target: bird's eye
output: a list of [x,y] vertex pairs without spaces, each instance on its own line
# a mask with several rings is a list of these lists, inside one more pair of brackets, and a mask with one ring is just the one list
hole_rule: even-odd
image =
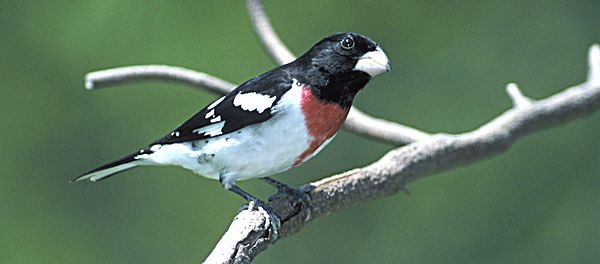
[[349,37],[345,37],[340,43],[341,47],[345,49],[350,49],[354,47],[355,43],[353,39]]

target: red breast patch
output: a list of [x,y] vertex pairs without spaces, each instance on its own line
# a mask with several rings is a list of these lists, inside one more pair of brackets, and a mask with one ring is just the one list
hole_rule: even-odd
[[301,109],[304,115],[307,129],[311,139],[309,146],[297,159],[294,163],[293,167],[297,166],[304,162],[308,158],[326,141],[335,135],[345,120],[350,109],[343,108],[339,104],[331,102],[325,102],[313,96],[309,85],[302,85],[302,90]]

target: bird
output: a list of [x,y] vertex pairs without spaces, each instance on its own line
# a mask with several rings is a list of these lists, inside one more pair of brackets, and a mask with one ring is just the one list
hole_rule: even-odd
[[261,178],[273,185],[281,187],[283,184],[268,177],[274,174],[284,172],[305,162],[321,151],[334,137],[346,119],[355,97],[372,78],[391,69],[388,57],[377,43],[365,36],[351,32],[342,32],[325,37],[297,59],[287,64],[276,67],[243,83],[226,95],[209,104],[171,132],[140,150],[87,172],[72,180],[72,182],[87,180],[94,182],[105,179],[116,174],[139,166],[156,165],[173,165],[182,167],[202,176],[219,181],[222,186],[250,202],[259,200],[236,185],[236,181],[257,178]]

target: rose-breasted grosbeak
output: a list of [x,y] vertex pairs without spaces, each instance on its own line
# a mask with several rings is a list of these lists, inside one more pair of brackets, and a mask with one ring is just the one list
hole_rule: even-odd
[[354,33],[348,32],[331,35],[318,42],[307,52],[291,63],[277,67],[242,84],[233,91],[210,104],[170,133],[139,151],[85,173],[72,181],[86,180],[98,181],[122,171],[143,165],[178,165],[210,179],[218,179],[224,188],[232,191],[250,201],[256,199],[235,185],[236,180],[255,178],[264,178],[273,185],[272,179],[266,177],[296,167],[315,155],[330,142],[346,118],[355,96],[368,82],[371,78],[390,69],[389,59],[378,45],[367,37]]

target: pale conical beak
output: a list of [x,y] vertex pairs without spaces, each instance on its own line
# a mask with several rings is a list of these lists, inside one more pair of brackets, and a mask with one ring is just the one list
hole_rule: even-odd
[[360,57],[356,65],[353,70],[358,71],[362,71],[368,74],[373,77],[387,71],[391,71],[391,65],[387,56],[380,47],[376,47],[378,48],[374,51],[369,52]]

